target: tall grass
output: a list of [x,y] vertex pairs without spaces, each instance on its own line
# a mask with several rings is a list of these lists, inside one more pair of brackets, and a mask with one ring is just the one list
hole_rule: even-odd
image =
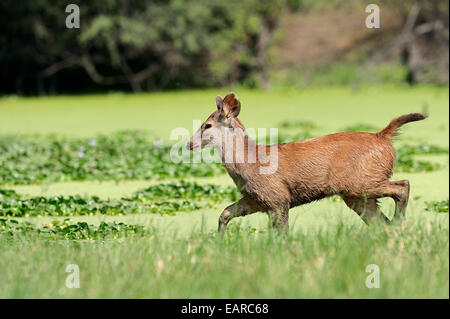
[[[182,238],[166,233],[161,229],[153,228],[148,236],[113,240],[75,241],[36,241],[29,238],[0,243],[0,266],[4,271],[0,272],[0,297],[15,297],[64,298],[68,297],[133,298],[336,298],[448,298],[449,282],[448,227],[436,219],[409,220],[402,225],[390,226],[379,224],[357,227],[344,223],[318,231],[300,232],[285,236],[270,230],[258,231],[242,228],[235,222],[224,238],[214,232],[204,231]],[[65,286],[67,264],[79,264],[81,281],[79,289],[70,289]],[[371,264],[379,265],[380,272],[380,288],[367,288],[365,284],[367,276],[366,267]]]

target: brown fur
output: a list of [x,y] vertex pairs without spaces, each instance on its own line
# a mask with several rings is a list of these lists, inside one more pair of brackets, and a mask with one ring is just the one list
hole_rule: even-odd
[[[343,201],[367,222],[375,215],[387,220],[379,210],[377,199],[383,197],[392,197],[396,204],[396,214],[404,215],[409,195],[409,182],[405,180],[393,182],[389,180],[392,175],[397,153],[389,140],[400,126],[409,122],[425,119],[426,115],[415,113],[396,118],[384,129],[377,133],[346,132],[333,134],[300,141],[269,146],[261,145],[256,146],[256,163],[251,163],[247,160],[250,155],[246,146],[244,149],[244,163],[222,163],[244,197],[225,209],[219,219],[219,230],[224,231],[228,223],[232,218],[260,211],[269,213],[276,228],[288,230],[288,213],[290,208],[334,195],[342,195]],[[244,126],[237,117],[240,111],[240,102],[234,94],[230,93],[223,101],[220,97],[216,98],[218,110],[209,117],[196,134],[202,135],[210,126],[223,130],[231,128],[241,128],[245,134],[235,133],[236,140],[245,142],[245,146],[256,144],[245,132]],[[262,152],[269,152],[275,146],[278,150],[278,169],[273,175],[260,174],[259,169],[263,164],[261,160]],[[192,149],[196,148],[191,138],[188,148]]]

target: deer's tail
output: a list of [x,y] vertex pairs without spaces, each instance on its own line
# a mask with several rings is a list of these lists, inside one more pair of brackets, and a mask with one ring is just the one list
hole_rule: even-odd
[[390,139],[397,134],[397,130],[403,125],[410,122],[418,121],[426,119],[428,115],[420,113],[412,113],[410,114],[404,115],[394,119],[389,123],[389,125],[375,135],[379,136],[378,137],[386,139]]

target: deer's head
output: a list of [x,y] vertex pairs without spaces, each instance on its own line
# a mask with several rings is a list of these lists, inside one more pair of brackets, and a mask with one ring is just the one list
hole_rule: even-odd
[[236,117],[240,114],[241,104],[235,93],[230,93],[223,99],[219,96],[216,97],[217,110],[210,115],[207,119],[195,133],[186,146],[190,150],[197,150],[209,147],[221,147],[224,142],[224,137],[231,134],[231,135],[236,134],[235,130],[244,131],[244,127],[240,120]]

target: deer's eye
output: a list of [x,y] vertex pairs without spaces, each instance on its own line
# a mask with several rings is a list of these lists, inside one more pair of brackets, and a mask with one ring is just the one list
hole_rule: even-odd
[[211,128],[211,124],[206,124],[205,126],[205,130]]

